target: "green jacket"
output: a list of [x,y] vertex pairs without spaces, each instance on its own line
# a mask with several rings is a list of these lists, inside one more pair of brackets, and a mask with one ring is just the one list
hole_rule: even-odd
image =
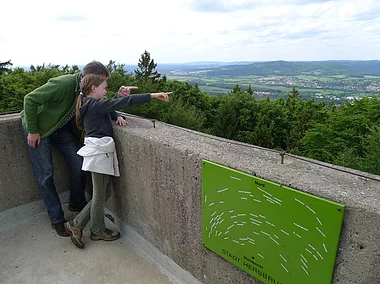
[[39,133],[42,139],[46,138],[54,132],[70,114],[75,107],[78,92],[77,87],[79,83],[81,73],[64,75],[50,79],[47,83],[28,94],[24,98],[24,109],[21,113],[22,122],[25,129],[28,133],[34,134]]

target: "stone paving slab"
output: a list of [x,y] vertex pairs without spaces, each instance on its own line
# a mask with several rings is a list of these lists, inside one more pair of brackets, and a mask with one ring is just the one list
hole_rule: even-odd
[[[82,250],[75,247],[71,242],[69,237],[59,237],[51,227],[48,217],[45,211],[11,225],[7,223],[0,232],[0,283],[9,284],[16,284],[25,283],[29,284],[60,283],[109,283],[116,284],[120,283],[127,284],[176,284],[180,283],[177,279],[137,247],[123,232],[120,239],[114,242],[90,241],[88,228],[84,232],[86,248]],[[0,213],[2,220],[7,219],[7,210]],[[66,219],[72,218],[73,214],[65,209]],[[107,226],[112,229],[114,225],[107,221]],[[13,216],[16,210],[11,210]]]

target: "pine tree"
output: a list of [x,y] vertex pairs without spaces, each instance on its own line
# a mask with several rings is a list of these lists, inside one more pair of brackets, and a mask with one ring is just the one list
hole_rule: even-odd
[[242,91],[242,90],[238,84],[236,84],[232,91],[232,93],[236,93],[234,94],[239,93]]
[[138,63],[138,69],[134,69],[136,79],[145,82],[150,81],[153,83],[158,83],[161,76],[157,71],[155,71],[157,64],[153,61],[155,60],[150,58],[150,53],[145,50],[145,51],[141,56]]
[[248,94],[253,95],[253,91],[251,87],[251,84],[249,84],[248,91],[247,89]]
[[5,62],[0,62],[0,76],[3,73],[7,72],[8,70],[9,72],[9,68],[6,67],[8,66],[12,66],[13,64],[12,65],[11,60],[9,60]]

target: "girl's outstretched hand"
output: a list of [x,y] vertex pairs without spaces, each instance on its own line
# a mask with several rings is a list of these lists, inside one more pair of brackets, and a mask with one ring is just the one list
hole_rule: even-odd
[[161,100],[165,102],[168,102],[169,101],[169,97],[168,95],[173,93],[171,92],[162,92],[160,93],[152,93],[151,96],[153,98]]
[[116,120],[116,124],[122,126],[124,126],[128,124],[128,123],[122,116],[118,116]]

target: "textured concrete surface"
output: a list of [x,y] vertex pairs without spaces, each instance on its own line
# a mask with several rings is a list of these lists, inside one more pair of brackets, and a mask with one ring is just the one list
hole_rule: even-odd
[[[285,156],[284,164],[281,164],[281,156],[277,152],[187,130],[157,122],[155,129],[150,121],[138,118],[128,117],[129,126],[124,128],[115,128],[121,167],[121,178],[117,179],[116,193],[109,204],[110,210],[166,255],[202,282],[212,284],[237,283],[241,284],[258,283],[254,278],[218,256],[204,247],[201,240],[201,228],[202,159],[207,160],[254,175],[267,180],[340,203],[346,206],[345,216],[336,263],[333,283],[356,284],[380,283],[380,177],[326,164],[320,165],[294,157]],[[364,175],[359,177],[353,173]]]
[[[86,247],[82,250],[75,247],[71,242],[69,237],[59,237],[51,227],[46,212],[37,213],[27,218],[28,213],[33,212],[33,208],[41,208],[40,205],[32,206],[28,205],[19,207],[9,211],[4,211],[0,213],[2,220],[2,225],[0,229],[0,283],[9,284],[17,284],[26,283],[30,284],[57,283],[111,283],[150,284],[154,283],[161,284],[184,283],[179,281],[164,268],[156,262],[123,233],[120,239],[114,242],[91,241],[89,237],[89,229],[85,230],[85,241]],[[75,215],[67,209],[67,203],[64,207],[66,218],[71,218]],[[116,230],[119,229],[109,222],[107,226]]]
[[[0,116],[0,193],[0,212],[17,206],[41,199],[41,198],[34,175],[28,152],[23,140],[20,114]],[[53,162],[55,166],[54,178],[58,193],[69,190],[68,168],[60,165],[65,165],[63,155],[53,147]]]
[[[167,263],[165,267],[177,265],[190,273],[202,283],[219,284],[236,283],[241,284],[258,283],[254,278],[218,256],[204,247],[201,240],[201,203],[202,183],[201,179],[202,159],[207,160],[257,176],[261,178],[346,205],[345,215],[336,263],[333,283],[352,284],[369,284],[380,283],[380,182],[380,177],[326,164],[319,165],[296,157],[285,156],[284,164],[280,164],[281,158],[278,153],[265,149],[214,137],[156,122],[155,129],[150,121],[138,118],[128,117],[129,126],[114,128],[122,177],[115,179],[115,191],[107,205],[108,209],[139,236],[140,244],[148,243],[150,248],[158,250],[168,258],[159,258]],[[20,121],[18,116],[14,115],[7,118],[0,118],[0,147],[2,158],[0,162],[0,211],[25,203],[31,198],[38,199],[38,194],[29,184],[33,177],[30,168],[22,168],[22,172],[9,166],[13,163],[22,167],[29,162],[22,151],[21,133],[16,130]],[[10,143],[13,150],[7,148]]]

